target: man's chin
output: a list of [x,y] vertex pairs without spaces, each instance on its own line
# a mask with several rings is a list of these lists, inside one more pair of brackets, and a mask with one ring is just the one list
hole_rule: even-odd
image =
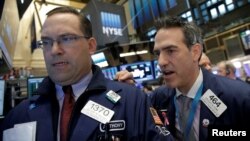
[[62,76],[58,76],[57,74],[57,77],[53,77],[53,75],[51,78],[53,82],[59,85],[63,86],[71,84],[69,81],[70,79],[68,77]]
[[176,88],[178,86],[172,82],[168,81],[170,82],[165,81],[165,85],[170,88]]

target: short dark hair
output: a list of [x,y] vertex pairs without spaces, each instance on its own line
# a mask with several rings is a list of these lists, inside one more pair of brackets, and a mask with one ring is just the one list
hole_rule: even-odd
[[90,21],[83,13],[79,12],[75,9],[71,7],[64,6],[62,7],[58,7],[50,11],[46,14],[48,17],[54,15],[54,14],[63,13],[70,13],[75,15],[79,18],[80,24],[80,28],[82,32],[85,36],[89,38],[92,37],[92,26]]
[[202,34],[200,28],[192,22],[188,22],[184,19],[179,17],[175,17],[168,16],[161,18],[157,19],[155,23],[155,28],[156,26],[157,31],[163,28],[167,29],[170,28],[181,28],[183,32],[184,36],[184,42],[187,46],[189,48],[196,43],[203,45]]

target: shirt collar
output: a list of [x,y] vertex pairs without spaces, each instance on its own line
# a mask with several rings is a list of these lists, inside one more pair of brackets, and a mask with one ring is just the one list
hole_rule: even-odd
[[[79,99],[77,98],[84,92],[91,80],[93,76],[93,74],[91,70],[90,73],[89,73],[78,82],[78,83],[72,85],[71,84],[74,95],[75,99]],[[64,94],[63,89],[62,91],[62,86],[56,84],[56,87],[57,99],[59,99],[63,98]]]
[[[196,97],[197,92],[203,81],[203,74],[200,68],[199,74],[195,82],[192,86],[190,90],[188,92],[186,96],[190,98],[194,99],[195,95]],[[176,87],[176,97],[180,96],[182,94]]]

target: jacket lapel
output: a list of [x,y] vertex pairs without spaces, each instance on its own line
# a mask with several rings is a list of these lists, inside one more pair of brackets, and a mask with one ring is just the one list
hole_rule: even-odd
[[[39,103],[31,103],[29,109],[30,107],[29,116],[31,121],[37,121],[36,136],[37,139],[41,139],[41,141],[44,140],[49,141],[53,141],[57,138],[53,135],[58,135],[56,134],[57,128],[55,132],[54,128],[55,130],[55,127],[53,127],[55,121],[53,121],[51,117],[52,117],[52,113],[50,109],[51,109],[51,106],[49,101],[47,101],[40,105]],[[55,123],[56,125],[58,124],[56,123]],[[45,134],[46,132],[46,136]]]
[[201,103],[200,118],[199,134],[199,140],[207,140],[208,134],[208,127],[209,125],[213,125],[216,119],[216,117],[214,115],[207,107],[202,101]]
[[169,117],[168,115],[169,119],[169,123],[170,123],[168,128],[169,128],[170,131],[175,135],[176,135],[177,130],[175,126],[175,120],[176,116],[175,112],[176,112],[174,104],[174,97],[176,93],[175,94],[175,89],[172,89],[171,95],[170,98],[170,102],[167,109],[168,109],[168,113]]
[[[80,113],[79,120],[78,120],[76,125],[75,126],[74,131],[72,135],[72,140],[75,140],[80,138],[82,140],[89,140],[89,139],[94,132],[95,134],[95,130],[99,130],[100,122],[95,119],[92,118],[82,113]],[[91,93],[91,96],[88,100],[88,97],[85,101],[85,103],[83,106],[79,106],[83,108],[88,101],[90,100],[95,102],[111,110],[113,109],[116,104],[115,104],[106,98],[106,94],[109,90],[102,92],[98,94],[92,94],[97,92],[90,91],[83,94],[82,96],[85,96],[89,94],[87,93]],[[81,101],[86,98],[80,97],[81,98],[80,101]],[[119,103],[119,102],[120,101],[116,102]],[[115,116],[115,113],[114,114]]]
[[[199,140],[207,140],[208,136],[208,126],[210,125],[214,125],[216,121],[217,118],[203,102],[201,101],[200,119],[199,134]],[[215,86],[217,85],[216,79],[214,75],[205,70],[201,70],[203,71],[203,82],[204,86],[203,90],[203,94],[209,89],[216,95],[217,95],[219,98],[222,93],[223,95],[222,90]]]
[[170,104],[169,107],[169,114],[173,115],[175,116],[170,116],[171,118],[170,119],[170,123],[173,123],[169,125],[172,125],[174,128],[175,124],[175,117],[176,119],[175,113],[176,109],[175,111],[174,101],[173,103],[174,97],[171,97],[171,99],[172,99]]
[[[57,135],[58,121],[59,105],[57,100],[56,97],[54,84],[47,76],[43,81],[40,87],[37,89],[37,93],[39,93],[40,97],[33,97],[30,99],[29,112],[29,116],[32,122],[33,121],[37,121],[36,138],[38,139],[49,141],[53,141],[57,139]],[[46,133],[46,136],[43,134]],[[53,105],[50,104],[53,103]]]

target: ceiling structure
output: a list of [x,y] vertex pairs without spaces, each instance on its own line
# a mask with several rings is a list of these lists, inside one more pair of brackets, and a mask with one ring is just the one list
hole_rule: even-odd
[[[47,4],[53,5],[64,6],[70,6],[75,8],[80,9],[84,8],[91,0],[35,0],[34,2],[36,3],[48,5]],[[125,4],[128,0],[97,0],[100,1],[108,3],[111,3],[119,5],[121,5],[121,6]]]
[[[120,0],[99,0],[101,1],[111,3],[116,3]],[[87,3],[91,0],[68,0],[71,1],[79,2],[86,3]]]
[[[35,0],[43,3],[49,3],[53,1],[55,3],[61,4],[62,3],[69,1],[69,2],[73,2],[86,4],[91,0]],[[128,0],[98,0],[100,1],[110,3],[119,4],[117,5],[122,5]]]

